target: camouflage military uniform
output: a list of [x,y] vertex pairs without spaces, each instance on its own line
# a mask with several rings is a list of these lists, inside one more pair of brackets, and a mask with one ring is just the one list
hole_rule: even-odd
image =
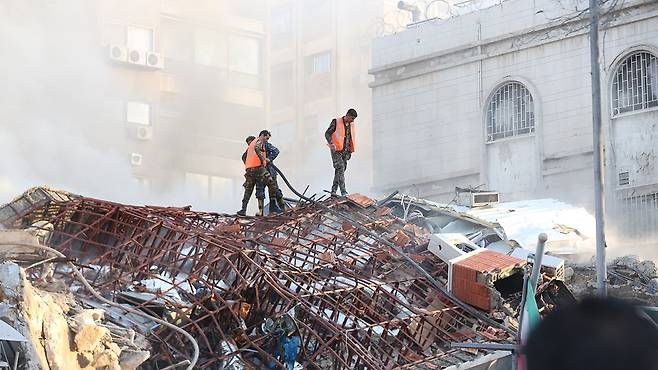
[[[265,187],[267,185],[270,199],[277,199],[277,194],[279,191],[278,187],[272,178],[269,172],[264,165],[259,167],[251,168],[246,169],[245,176],[245,181],[244,185],[245,191],[242,202],[243,206],[249,202],[255,186],[258,182],[262,182]],[[264,145],[259,139],[255,146],[256,152],[261,158],[262,162],[264,158],[260,156],[264,153]]]
[[[282,192],[278,185],[277,180],[277,175],[276,171],[273,166],[273,162],[278,156],[280,152],[278,148],[271,144],[270,142],[265,143],[265,148],[268,160],[267,171],[270,175],[276,188],[276,193],[277,197],[282,196]],[[256,199],[265,199],[265,183],[259,181],[256,185]],[[270,203],[275,202],[275,198],[269,197]]]
[[[343,196],[347,194],[345,182],[345,173],[349,159],[351,158],[351,154],[348,148],[351,141],[351,124],[345,124],[345,139],[342,151],[336,151],[332,150],[331,153],[332,161],[335,172],[331,192],[334,194],[339,187]],[[331,137],[335,130],[337,124],[336,119],[334,119],[325,133],[325,137],[328,143],[331,144]]]

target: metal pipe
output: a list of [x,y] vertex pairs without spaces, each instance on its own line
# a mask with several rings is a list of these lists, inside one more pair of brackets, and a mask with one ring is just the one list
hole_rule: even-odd
[[515,344],[501,343],[459,343],[453,342],[451,344],[451,348],[456,348],[479,349],[498,350],[505,351],[515,351],[519,349],[519,346]]
[[420,21],[421,14],[421,10],[415,5],[409,3],[405,1],[399,1],[397,4],[398,9],[407,11],[411,13],[412,17],[412,23]]
[[524,311],[526,300],[526,293],[527,287],[529,283],[529,279],[527,271],[527,264],[523,269],[524,273],[523,280],[523,284],[521,300],[519,308],[518,330],[519,334],[517,337],[517,343],[520,344],[521,342],[521,337],[522,333],[521,329],[522,327],[522,323],[525,318]]
[[606,281],[606,257],[605,226],[604,213],[605,207],[603,183],[604,179],[603,156],[603,146],[602,148],[603,137],[601,121],[601,96],[600,75],[599,52],[599,4],[598,0],[589,0],[590,18],[590,39],[591,73],[592,97],[593,131],[594,173],[595,210],[596,230],[596,261],[597,283],[597,295],[604,298],[607,294]]
[[534,257],[532,273],[530,279],[530,285],[536,292],[537,284],[539,279],[542,261],[544,253],[545,245],[547,240],[547,236],[544,232],[538,235],[538,240]]

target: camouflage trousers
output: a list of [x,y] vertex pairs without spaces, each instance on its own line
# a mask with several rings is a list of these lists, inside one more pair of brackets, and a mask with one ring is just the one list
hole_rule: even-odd
[[[277,182],[277,178],[275,170],[268,165],[267,171],[272,179],[274,184],[277,189],[276,193],[277,197],[282,197],[283,195],[281,190]],[[256,183],[256,199],[265,199],[265,188],[266,186],[264,182],[260,181]],[[270,197],[270,203],[276,199]]]
[[248,168],[245,174],[245,181],[244,185],[245,190],[242,202],[244,204],[248,203],[251,196],[253,192],[254,188],[259,182],[268,187],[269,197],[271,199],[276,199],[279,192],[278,187],[276,183],[272,178],[269,172],[264,167]]
[[347,194],[345,182],[345,178],[344,174],[347,168],[348,161],[351,157],[351,152],[344,150],[339,152],[333,151],[331,153],[333,165],[335,172],[331,191],[334,192],[339,188],[343,194]]

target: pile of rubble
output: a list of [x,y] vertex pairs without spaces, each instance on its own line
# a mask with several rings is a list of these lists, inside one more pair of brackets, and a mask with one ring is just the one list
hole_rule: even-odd
[[[120,370],[133,370],[149,358],[148,341],[137,339],[134,332],[124,329],[104,320],[104,311],[85,309],[80,306],[69,292],[50,292],[36,288],[26,279],[24,271],[17,264],[6,262],[0,265],[0,318],[18,330],[26,340],[14,344],[13,352],[23,354],[24,358],[22,369],[29,370],[49,369],[54,370],[84,370],[97,369]],[[7,241],[7,235],[3,235],[2,240]]]
[[[658,276],[655,262],[650,260],[641,260],[637,255],[629,255],[616,258],[607,265],[608,285],[608,295],[646,306],[658,307]],[[566,271],[566,281],[576,297],[581,297],[595,294],[596,286],[596,270],[594,260],[583,263],[568,264]]]
[[[81,309],[68,310],[72,338],[89,336],[92,340],[75,349],[79,365],[128,367],[123,354],[148,349],[151,355],[141,367],[154,370],[190,359],[200,369],[261,369],[265,368],[356,369],[466,368],[487,362],[504,369],[509,353],[485,349],[465,349],[453,344],[515,343],[523,278],[528,269],[530,251],[506,235],[503,225],[459,209],[403,197],[390,197],[379,203],[358,194],[316,202],[301,202],[282,214],[260,218],[247,218],[175,208],[124,205],[36,187],[0,209],[0,224],[7,228],[32,230],[42,243],[67,256],[58,259],[47,254],[23,251],[9,258],[26,268],[28,279],[37,282],[54,278],[60,281]],[[564,260],[546,255],[542,264],[543,279],[536,292],[541,311],[547,312],[574,299],[564,284]],[[66,263],[74,261],[92,288],[115,304],[108,306],[89,291]],[[558,227],[557,235],[578,235],[577,228]],[[132,337],[146,337],[147,344]],[[131,338],[124,343],[116,338]]]

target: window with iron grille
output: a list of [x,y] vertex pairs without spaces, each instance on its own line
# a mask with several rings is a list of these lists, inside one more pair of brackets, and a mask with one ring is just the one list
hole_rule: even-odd
[[617,68],[612,85],[612,112],[613,116],[623,113],[639,111],[654,107],[658,107],[658,61],[655,55],[645,51],[639,51],[628,56]]
[[532,96],[526,87],[522,84],[518,82],[510,82],[503,85],[497,89],[490,99],[488,106],[486,120],[487,142],[492,142],[500,139],[527,134],[534,133],[535,129],[535,124],[534,105]]

